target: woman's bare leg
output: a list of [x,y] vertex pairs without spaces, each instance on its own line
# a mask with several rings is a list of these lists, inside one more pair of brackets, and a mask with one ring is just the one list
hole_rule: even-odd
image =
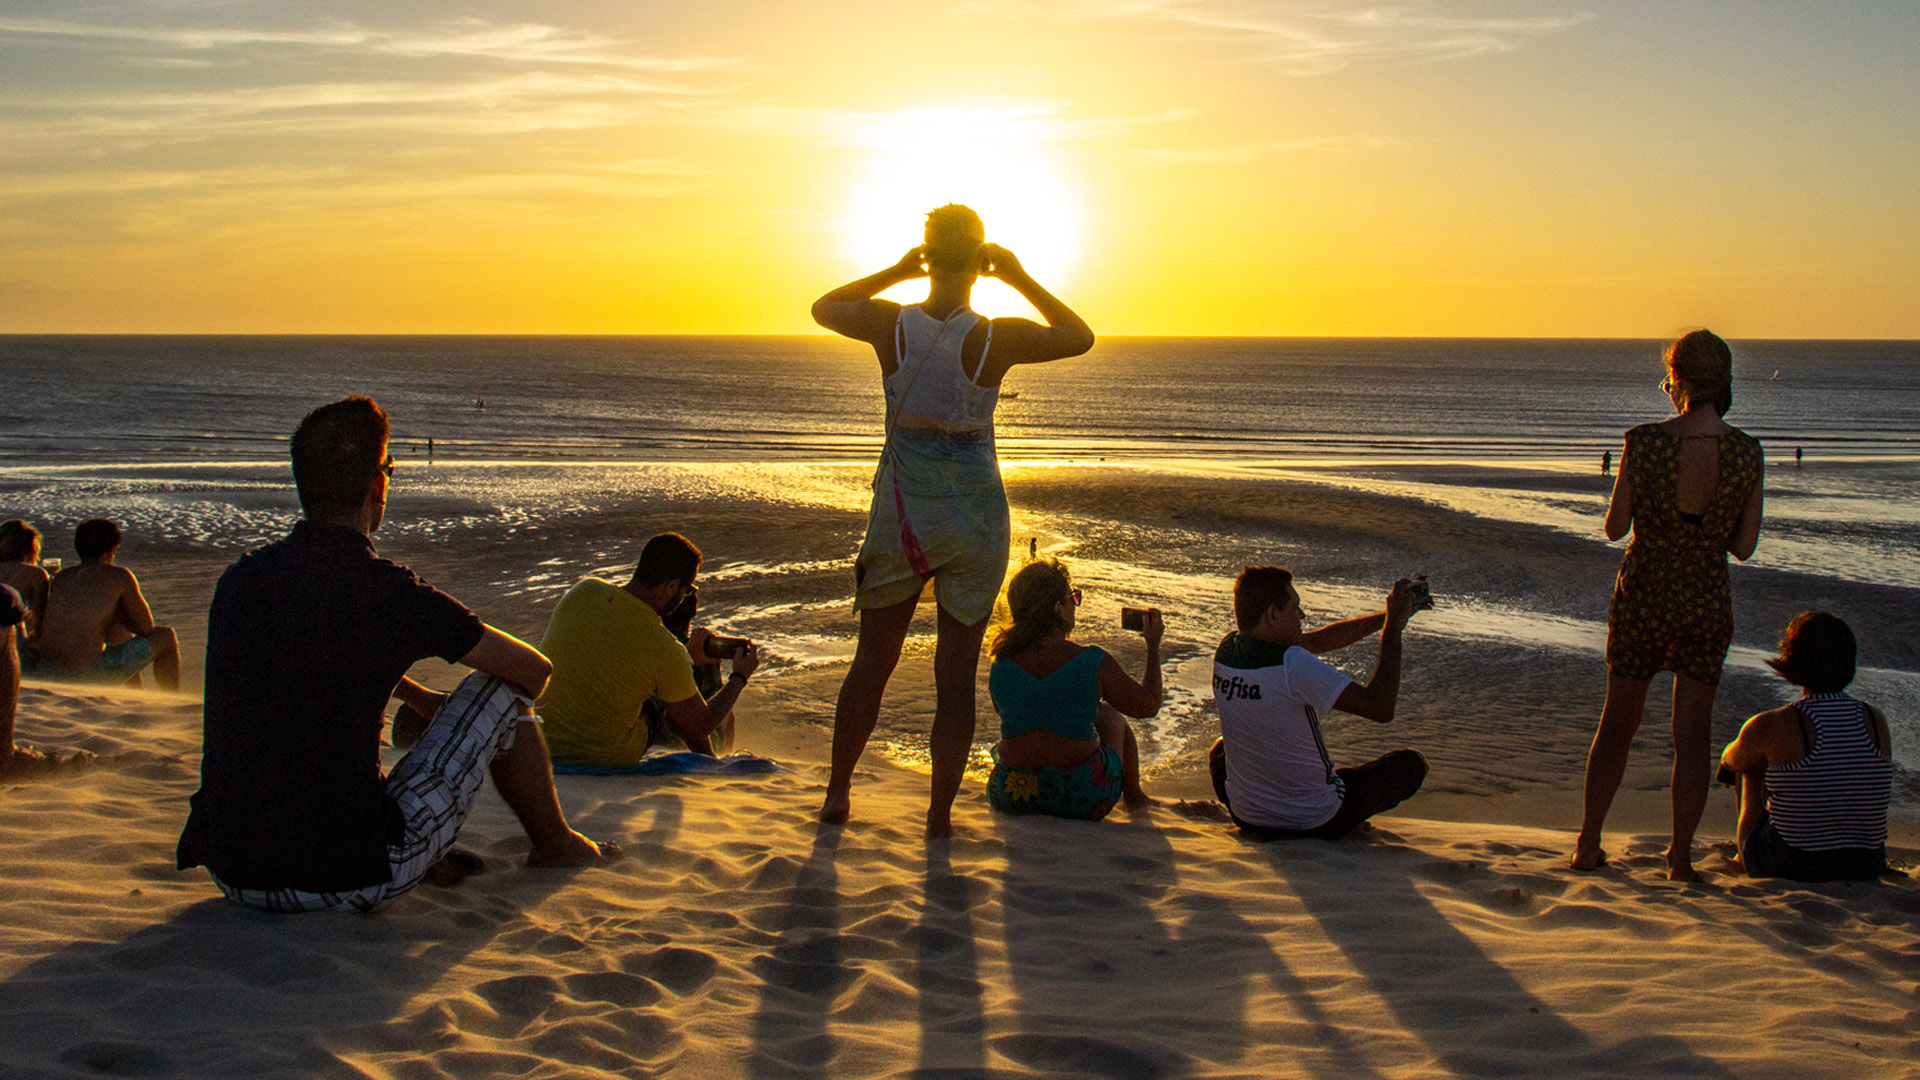
[[856,654],[838,695],[836,710],[829,784],[818,819],[823,823],[832,824],[846,821],[850,813],[850,789],[853,772],[875,725],[884,689],[898,661],[918,599],[918,592],[912,598],[884,608],[862,610]]
[[1136,739],[1127,718],[1112,706],[1103,702],[1096,713],[1095,725],[1102,742],[1120,755],[1123,763],[1122,780],[1122,797],[1124,805],[1130,810],[1136,810],[1157,803],[1144,790],[1141,784]]
[[1649,680],[1624,678],[1610,674],[1602,717],[1591,747],[1586,768],[1582,823],[1571,866],[1577,870],[1592,870],[1607,859],[1601,843],[1604,821],[1623,777],[1631,742],[1641,722]]
[[989,617],[972,624],[962,623],[942,608],[938,613],[935,665],[936,709],[930,741],[932,779],[930,803],[926,818],[926,836],[932,840],[952,836],[950,812],[964,774],[976,726],[976,683],[983,636]]
[[1718,686],[1676,675],[1673,696],[1673,721],[1674,761],[1671,780],[1672,818],[1672,841],[1667,854],[1668,878],[1677,881],[1697,881],[1699,877],[1692,864],[1692,841],[1703,812],[1711,782],[1710,751],[1712,708]]

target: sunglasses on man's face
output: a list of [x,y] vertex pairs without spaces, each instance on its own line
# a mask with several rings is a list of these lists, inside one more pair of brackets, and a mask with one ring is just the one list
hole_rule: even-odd
[[389,453],[381,465],[381,470],[385,476],[389,479],[393,477],[395,469],[397,463],[395,458]]

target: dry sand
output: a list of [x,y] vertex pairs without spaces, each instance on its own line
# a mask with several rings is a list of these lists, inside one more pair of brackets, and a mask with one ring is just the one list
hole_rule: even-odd
[[455,889],[422,887],[376,915],[267,916],[228,905],[200,872],[175,872],[171,850],[197,777],[198,703],[190,698],[29,686],[22,699],[22,739],[94,750],[104,763],[80,776],[0,789],[0,1076],[46,1076],[1045,1076],[1920,1076],[1920,892],[1914,882],[1805,886],[1728,878],[1683,888],[1657,878],[1662,836],[1615,836],[1615,866],[1588,876],[1561,869],[1571,838],[1561,831],[1391,817],[1357,840],[1262,846],[1164,811],[1098,824],[996,817],[970,785],[955,816],[961,838],[929,847],[918,837],[925,778],[875,763],[860,776],[853,825],[821,832],[811,822],[823,775],[801,730],[746,707],[741,742],[793,762],[773,777],[560,778],[563,802],[579,827],[623,842],[630,857],[606,870],[536,871],[518,865],[527,845],[489,788],[461,838],[490,868]]

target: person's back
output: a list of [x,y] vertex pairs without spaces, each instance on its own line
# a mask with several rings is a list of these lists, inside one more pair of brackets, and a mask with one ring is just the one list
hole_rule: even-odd
[[1893,770],[1891,759],[1881,752],[1864,703],[1842,692],[1809,694],[1795,704],[1809,750],[1802,759],[1786,764],[1769,764],[1766,770],[1767,812],[1781,838],[1803,852],[1831,852],[1851,849],[1874,850],[1885,845]]
[[74,545],[83,562],[60,573],[48,586],[47,602],[33,636],[31,665],[37,673],[65,678],[103,679],[139,685],[139,674],[150,662],[163,689],[179,690],[178,640],[170,627],[156,625],[134,574],[113,564],[122,537],[118,526],[106,519],[90,519],[76,527]]
[[1240,821],[1272,829],[1307,830],[1322,826],[1338,811],[1345,789],[1327,752],[1321,724],[1351,680],[1298,645],[1279,645],[1237,632],[1229,634],[1215,651],[1213,681],[1214,697],[1230,766],[1224,779],[1229,804]]
[[557,763],[616,767],[636,762],[646,749],[647,729],[641,712],[649,697],[676,702],[698,693],[686,650],[665,626],[657,612],[617,584],[589,576],[570,589],[555,608],[538,648],[554,663],[554,676],[535,706],[545,725],[551,753]]
[[1780,642],[1780,653],[1767,664],[1804,692],[1796,702],[1752,716],[1721,755],[1722,779],[1740,787],[1740,816],[1736,831],[1743,867],[1753,877],[1782,877],[1801,881],[1870,880],[1886,870],[1887,819],[1894,771],[1889,725],[1879,711],[1843,691],[1854,676],[1857,642],[1846,622],[1823,610],[1796,615]]
[[[376,554],[369,536],[383,521],[392,470],[386,413],[370,399],[356,396],[312,411],[296,428],[290,449],[303,518],[287,537],[241,558],[222,575],[209,611],[201,781],[178,845],[177,867],[205,866],[229,900],[267,911],[371,910],[415,887],[449,852],[488,773],[532,842],[528,865],[588,865],[619,854],[572,831],[559,806],[544,742],[525,704],[544,687],[551,667],[535,649],[487,625],[457,601]],[[385,702],[395,696],[432,718],[413,749],[383,778],[378,760]],[[412,664],[431,655],[475,669],[450,693],[437,693],[405,677]]]
[[[1321,722],[1336,709],[1383,723],[1392,722],[1398,697],[1402,632],[1417,603],[1410,580],[1396,581],[1384,611],[1305,631],[1301,603],[1290,572],[1278,567],[1245,567],[1234,585],[1236,631],[1225,637],[1215,653],[1213,689],[1222,735],[1208,755],[1217,795],[1243,830],[1262,841],[1288,837],[1336,839],[1373,815],[1395,807],[1418,791],[1428,770],[1423,756],[1410,749],[1397,750],[1357,766],[1336,768],[1328,751]],[[1361,686],[1317,656],[1344,647],[1377,630],[1381,648],[1371,681]]]
[[222,575],[209,612],[206,671],[203,785],[193,807],[208,820],[206,860],[220,880],[239,888],[288,887],[323,892],[359,887],[381,879],[387,868],[385,848],[399,822],[380,773],[379,748],[385,702],[412,664],[431,655],[456,663],[480,641],[484,627],[473,613],[421,582],[410,570],[376,556],[369,538],[348,527],[302,521],[290,536],[244,556]]
[[102,562],[82,562],[66,569],[50,581],[47,602],[33,645],[39,656],[62,673],[80,673],[99,658],[108,638],[128,617],[128,594],[136,585],[132,574],[123,568]]

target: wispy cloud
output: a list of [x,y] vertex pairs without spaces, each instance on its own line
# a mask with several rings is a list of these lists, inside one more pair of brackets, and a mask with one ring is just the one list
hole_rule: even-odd
[[697,71],[737,64],[737,59],[711,56],[655,57],[633,56],[626,44],[616,39],[555,26],[531,23],[498,24],[476,19],[457,20],[420,28],[380,29],[342,22],[324,23],[311,28],[288,30],[235,27],[141,27],[80,23],[47,19],[0,18],[0,35],[132,42],[191,51],[233,49],[255,46],[278,46],[409,58],[462,57],[526,64],[582,64],[642,70]]
[[1118,136],[1144,128],[1191,119],[1193,110],[1173,109],[1138,116],[1097,116],[1080,113],[1081,103],[1058,100],[973,96],[954,99],[935,106],[913,107],[887,111],[804,108],[752,102],[729,102],[710,113],[700,113],[701,120],[761,133],[782,135],[866,150],[885,150],[899,143],[903,130],[919,134],[929,131],[948,131],[957,145],[977,145],[982,138],[992,142],[1051,143]]
[[1152,161],[1176,163],[1245,164],[1279,154],[1307,152],[1334,153],[1377,152],[1396,152],[1408,149],[1410,144],[1403,140],[1377,137],[1314,137],[1289,140],[1273,140],[1249,142],[1226,146],[1190,148],[1158,148],[1141,151],[1138,156]]
[[[1251,60],[1271,63],[1294,75],[1324,74],[1366,60],[1445,60],[1512,51],[1533,39],[1570,30],[1593,19],[1592,13],[1578,10],[1502,16],[1449,14],[1447,5],[1436,0],[1414,0],[1387,4],[1325,0],[1294,3],[1261,3],[1250,0],[1060,0],[1053,8],[1072,17],[1095,20],[1135,20],[1178,25],[1199,33],[1236,40],[1248,47]],[[1031,0],[1021,0],[1021,8],[1032,11]]]

